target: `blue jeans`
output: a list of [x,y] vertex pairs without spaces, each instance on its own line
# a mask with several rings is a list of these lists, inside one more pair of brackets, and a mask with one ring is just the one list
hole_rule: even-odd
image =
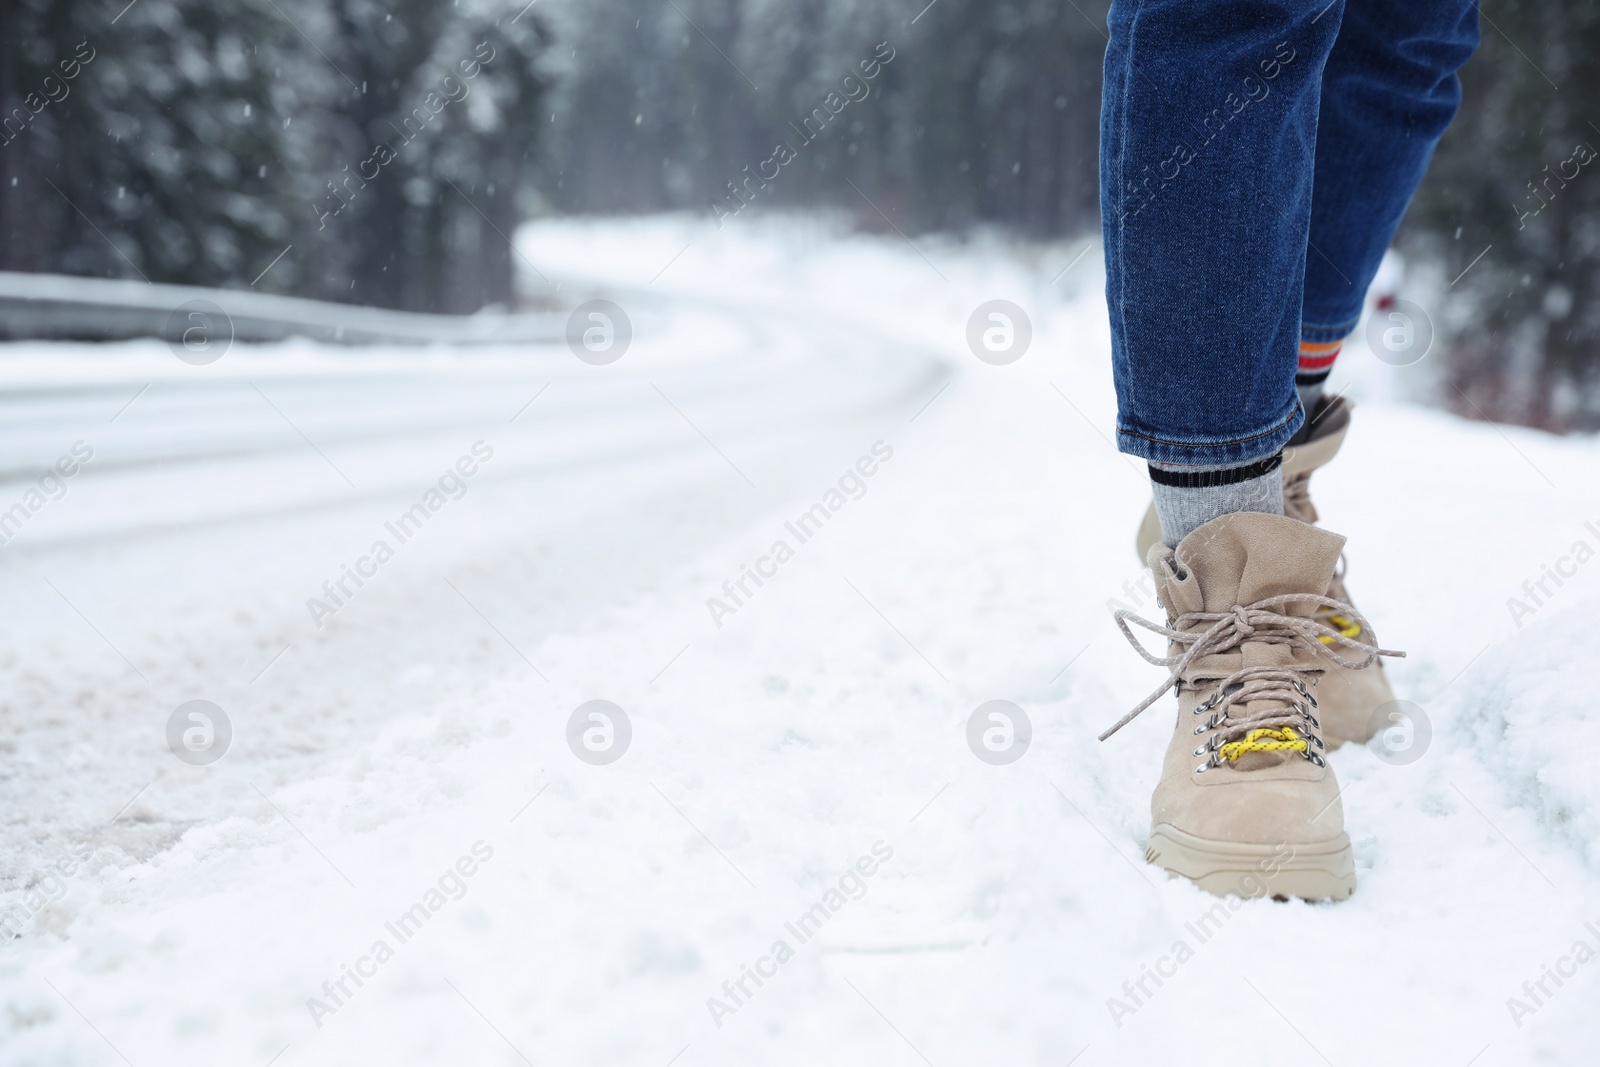
[[1441,136],[1460,104],[1459,70],[1478,45],[1477,7],[1468,0],[1112,0],[1101,119],[1101,195],[1120,449],[1148,460],[1184,464],[1242,464],[1273,455],[1304,422],[1294,384],[1299,342],[1340,340],[1357,325],[1368,285]]

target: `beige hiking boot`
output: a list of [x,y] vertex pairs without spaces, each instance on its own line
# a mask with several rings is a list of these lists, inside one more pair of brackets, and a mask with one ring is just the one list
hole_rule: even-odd
[[[1292,518],[1260,513],[1233,513],[1196,528],[1174,551],[1158,542],[1148,557],[1169,625],[1160,627],[1123,610],[1115,614],[1124,633],[1146,659],[1173,671],[1161,687],[1102,736],[1104,740],[1176,685],[1179,699],[1176,727],[1153,800],[1147,859],[1217,895],[1346,899],[1355,887],[1354,865],[1334,774],[1326,762],[1317,688],[1335,665],[1359,672],[1391,652],[1373,646],[1370,630],[1355,609],[1325,596],[1345,539]],[[1156,657],[1143,648],[1127,625],[1130,620],[1170,639],[1168,656]],[[1363,641],[1327,625],[1316,616],[1326,607],[1360,624]]]
[[[1325,742],[1330,750],[1348,741],[1365,744],[1385,722],[1374,722],[1376,710],[1395,699],[1380,662],[1375,662],[1369,670],[1353,671],[1331,664],[1318,695]],[[1282,468],[1285,515],[1313,525],[1319,517],[1308,490],[1311,475],[1335,457],[1349,427],[1354,404],[1341,396],[1323,397],[1312,418],[1310,440],[1285,450]],[[1141,523],[1136,540],[1141,560],[1148,560],[1150,549],[1163,539],[1153,502]],[[1361,637],[1361,628],[1354,619],[1325,606],[1317,611],[1318,620],[1351,638]],[[1343,557],[1326,591],[1327,597],[1345,604],[1353,603],[1343,582]]]

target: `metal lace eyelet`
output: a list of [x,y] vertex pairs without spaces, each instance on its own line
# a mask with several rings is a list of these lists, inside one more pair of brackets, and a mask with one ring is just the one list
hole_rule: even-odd
[[1225,692],[1220,689],[1208,698],[1196,706],[1193,710],[1193,714],[1203,714],[1210,711],[1224,698]]
[[1310,751],[1309,747],[1303,755],[1308,761],[1312,762],[1314,766],[1323,767],[1327,764],[1320,756]]

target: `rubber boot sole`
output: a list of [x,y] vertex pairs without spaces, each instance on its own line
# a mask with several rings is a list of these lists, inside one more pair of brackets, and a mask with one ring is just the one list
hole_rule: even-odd
[[1344,900],[1354,892],[1357,882],[1349,837],[1343,833],[1330,841],[1311,844],[1262,845],[1208,840],[1185,832],[1167,823],[1154,826],[1147,841],[1146,860],[1173,874],[1187,878],[1206,891],[1219,896],[1263,897]]

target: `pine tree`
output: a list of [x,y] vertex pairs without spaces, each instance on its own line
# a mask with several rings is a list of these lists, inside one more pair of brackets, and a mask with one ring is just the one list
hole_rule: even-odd
[[[384,8],[368,0],[170,0],[110,10],[55,0],[0,0],[7,30],[0,49],[0,267],[248,288],[433,311],[468,311],[514,298],[511,235],[528,207],[539,139],[549,128],[543,65],[549,41],[541,15],[504,11],[496,18],[426,0],[409,0]],[[379,143],[390,144],[395,158],[380,167],[372,154]]]
[[1463,110],[1441,142],[1408,224],[1405,243],[1419,255],[1442,258],[1452,276],[1464,270],[1436,324],[1443,331],[1444,401],[1469,417],[1488,417],[1556,429],[1600,429],[1600,130],[1594,102],[1600,99],[1600,67],[1593,60],[1600,43],[1600,6],[1593,2],[1553,5],[1516,0],[1485,4],[1482,47],[1463,72]]

